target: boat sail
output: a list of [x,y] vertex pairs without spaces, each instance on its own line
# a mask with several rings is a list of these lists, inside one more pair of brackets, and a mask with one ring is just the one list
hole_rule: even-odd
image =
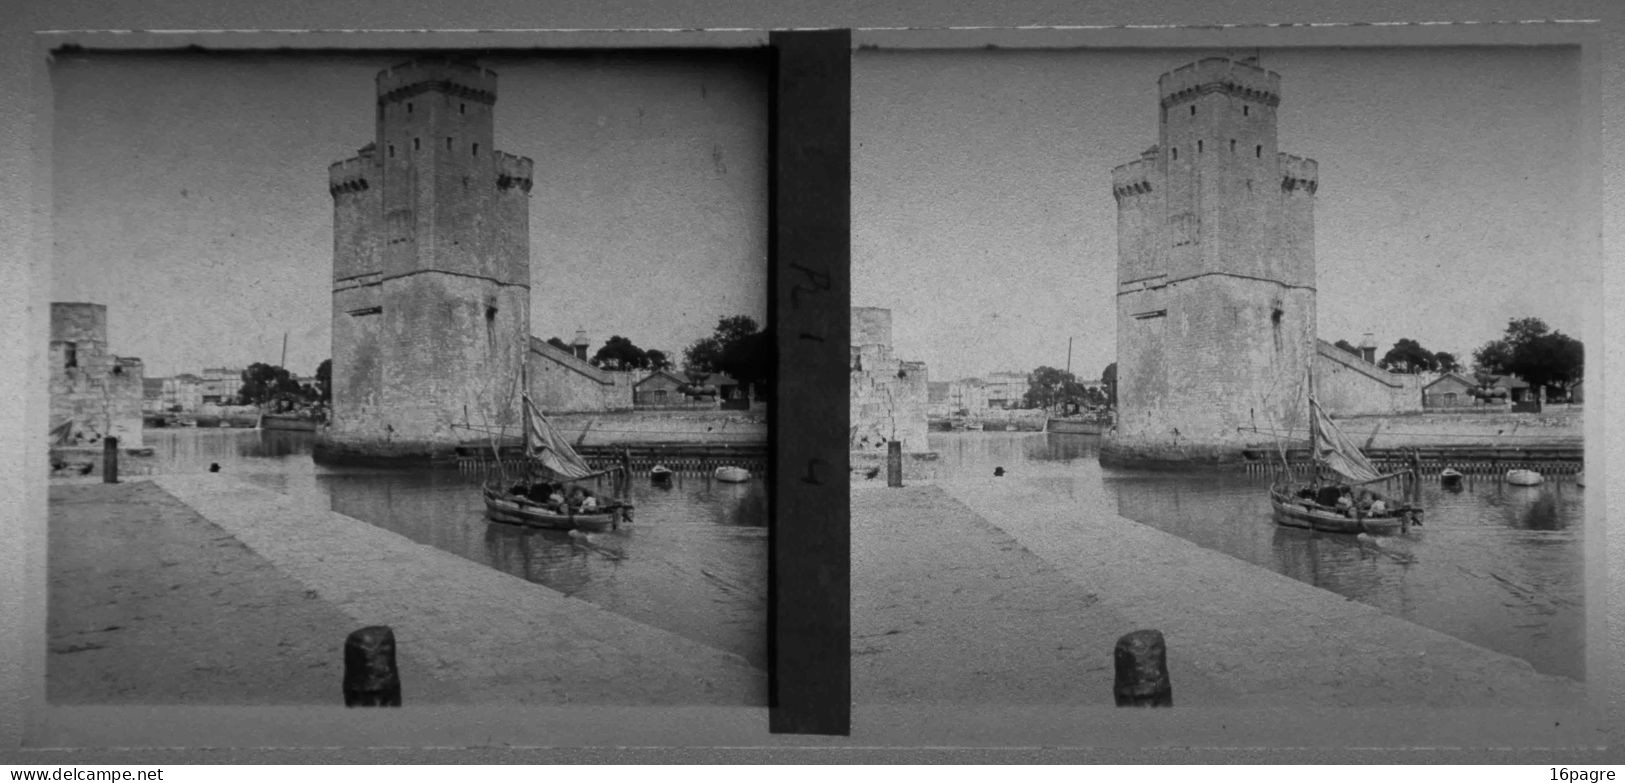
[[523,398],[525,429],[525,451],[528,474],[523,483],[509,487],[504,477],[502,485],[485,487],[484,496],[488,517],[497,521],[544,528],[596,532],[616,529],[622,522],[631,523],[633,505],[615,498],[599,497],[578,486],[567,488],[560,481],[574,481],[622,470],[621,466],[595,471],[552,425],[526,394]]
[[[1352,488],[1411,474],[1409,470],[1384,474],[1372,465],[1359,448],[1331,419],[1311,391],[1308,398],[1310,409],[1310,445],[1314,473],[1309,484],[1294,491],[1279,484],[1271,487],[1270,495],[1277,522],[1285,526],[1306,528],[1327,532],[1352,533],[1383,533],[1402,532],[1420,523],[1421,508],[1407,503],[1384,503],[1374,512],[1352,501]],[[1346,509],[1338,506],[1338,496],[1349,495],[1351,501]]]

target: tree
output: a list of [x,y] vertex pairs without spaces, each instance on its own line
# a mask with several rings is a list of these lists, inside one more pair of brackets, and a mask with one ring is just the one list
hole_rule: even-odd
[[1356,356],[1360,356],[1361,352],[1359,348],[1350,343],[1345,339],[1339,339],[1334,343],[1335,347],[1339,348]]
[[1575,382],[1583,378],[1584,351],[1582,342],[1557,331],[1553,331],[1539,318],[1528,317],[1510,320],[1503,338],[1485,344],[1473,354],[1479,372],[1518,376],[1534,388],[1551,387],[1566,390]]
[[742,383],[756,387],[759,392],[764,391],[771,372],[772,338],[770,331],[758,331],[756,322],[748,316],[740,315],[720,318],[712,336],[698,339],[684,350],[684,371],[691,380],[697,382],[712,373],[726,373]]
[[1023,399],[1023,405],[1027,408],[1049,408],[1067,401],[1083,401],[1087,399],[1087,390],[1078,382],[1073,374],[1053,367],[1041,366],[1028,374],[1028,389]]
[[1436,369],[1440,372],[1455,372],[1461,369],[1459,362],[1453,353],[1445,352],[1438,352],[1434,354],[1437,364]]
[[643,369],[649,366],[648,353],[634,344],[629,339],[615,334],[598,350],[590,360],[592,366],[614,369]]
[[1101,379],[1106,387],[1107,403],[1115,409],[1118,403],[1117,390],[1117,363],[1113,362],[1106,367],[1102,372]]
[[673,362],[664,352],[657,349],[651,349],[646,352],[646,357],[648,361],[648,368],[652,370],[670,370],[673,366]]
[[549,338],[546,342],[550,345],[573,355],[575,350],[567,343],[560,338],[555,336]]
[[332,384],[331,377],[332,363],[330,358],[321,362],[316,371],[316,382],[321,401],[325,403],[331,403],[332,395]]
[[246,405],[261,405],[276,399],[296,396],[300,395],[300,387],[287,370],[281,367],[262,363],[253,363],[241,373],[242,385],[238,395],[239,403]]
[[1379,367],[1393,372],[1411,374],[1435,370],[1438,364],[1436,356],[1411,338],[1400,338],[1378,363]]

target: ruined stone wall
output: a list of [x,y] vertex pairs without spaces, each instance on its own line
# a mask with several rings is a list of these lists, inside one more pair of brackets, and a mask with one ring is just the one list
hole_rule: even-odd
[[529,391],[533,401],[546,414],[623,412],[634,409],[634,373],[630,371],[609,371],[594,367],[587,362],[542,340],[531,338],[528,359]]
[[929,396],[928,373],[923,362],[901,362],[893,356],[891,345],[891,312],[881,308],[852,308],[852,365],[849,390],[851,433],[850,440],[853,451],[884,451],[888,440],[901,440],[905,452],[928,452],[926,412]]
[[50,408],[49,427],[53,430],[67,420],[73,420],[73,439],[81,445],[94,445],[107,435],[117,437],[122,448],[142,448],[142,405],[145,394],[142,363],[139,359],[117,357],[108,351],[106,305],[90,303],[51,303],[51,338],[48,359],[51,369],[49,383]]

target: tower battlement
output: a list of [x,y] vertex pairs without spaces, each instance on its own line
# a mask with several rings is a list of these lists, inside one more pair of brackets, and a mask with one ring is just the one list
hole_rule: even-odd
[[410,61],[379,72],[376,77],[378,100],[380,104],[401,100],[425,92],[434,90],[493,105],[496,99],[497,77],[494,71],[477,65],[451,60],[429,60]]
[[372,185],[370,178],[374,174],[376,163],[373,154],[375,146],[370,143],[360,149],[356,156],[333,163],[329,168],[329,192],[335,197],[342,193],[357,192],[370,189]]
[[1279,152],[1278,157],[1282,179],[1281,186],[1283,190],[1305,190],[1312,194],[1318,190],[1318,163],[1312,159]]
[[1156,169],[1157,147],[1153,146],[1137,160],[1117,166],[1112,171],[1112,190],[1115,198],[1120,201],[1124,198],[1153,191],[1152,179]]
[[520,188],[528,193],[532,189],[534,164],[532,159],[504,152],[498,152],[496,160],[497,170],[497,183],[499,188]]
[[1273,107],[1278,105],[1280,100],[1280,75],[1261,68],[1249,62],[1220,58],[1207,58],[1164,74],[1157,80],[1162,107],[1167,108],[1175,104],[1207,93],[1222,92],[1260,102]]

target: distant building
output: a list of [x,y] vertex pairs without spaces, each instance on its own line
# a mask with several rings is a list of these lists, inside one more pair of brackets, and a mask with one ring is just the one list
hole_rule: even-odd
[[106,436],[116,437],[122,447],[137,448],[142,446],[142,412],[145,387],[141,359],[113,355],[108,349],[107,308],[100,303],[51,303],[50,366],[50,430],[54,445],[94,445]]
[[689,384],[685,378],[667,370],[655,370],[634,385],[634,405],[638,407],[651,406],[679,405],[687,401],[682,389]]
[[986,407],[992,409],[1010,409],[1023,407],[1029,386],[1027,374],[1016,372],[995,372],[988,375],[983,382],[986,395]]
[[202,370],[198,385],[199,401],[193,406],[186,409],[191,410],[204,404],[221,405],[229,405],[236,404],[243,386],[242,375],[244,368],[206,368]]
[[944,418],[951,415],[950,400],[951,383],[944,381],[927,381],[927,415],[931,418]]
[[1478,399],[1473,393],[1478,384],[1472,380],[1452,372],[1445,374],[1423,387],[1424,408],[1448,408],[1475,405]]

